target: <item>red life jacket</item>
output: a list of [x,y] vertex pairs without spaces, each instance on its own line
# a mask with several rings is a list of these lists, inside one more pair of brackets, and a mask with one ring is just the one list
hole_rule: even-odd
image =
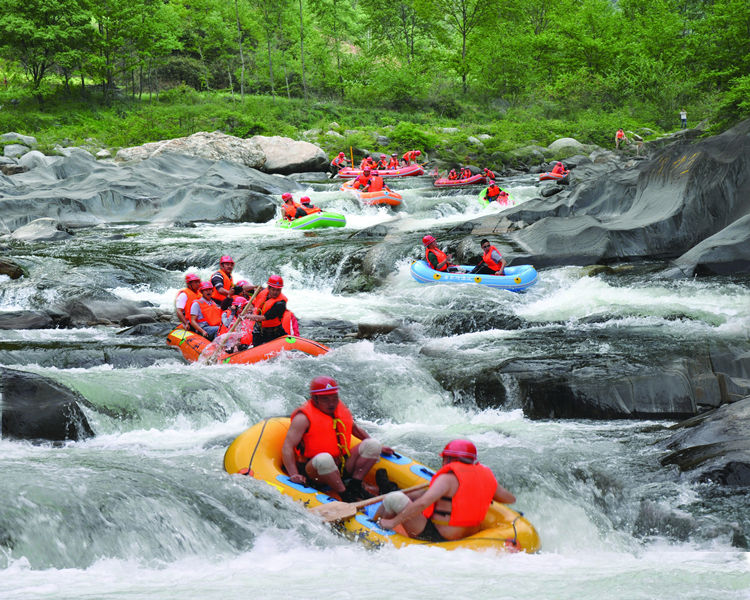
[[293,202],[291,203],[286,202],[283,206],[283,218],[286,220],[293,221],[296,217],[297,213],[297,209],[301,206]]
[[448,177],[450,180],[454,180],[458,179],[458,176],[455,170],[451,170],[448,176]]
[[621,129],[617,131],[616,135],[617,139],[623,139],[625,136],[624,131]]
[[[434,254],[437,259],[438,264],[447,259],[447,255],[443,252],[437,248],[426,248],[426,260],[431,268],[432,268],[429,258],[430,253]],[[436,267],[436,270],[443,271],[447,271],[448,264],[447,262],[441,267]]]
[[383,190],[384,184],[383,178],[379,176],[375,176],[371,178],[369,186],[365,191],[374,192]]
[[[279,294],[276,298],[271,299],[267,299],[255,310],[255,314],[265,315],[276,303],[282,300],[286,302],[287,298],[283,294]],[[260,322],[261,327],[266,328],[273,328],[282,325],[282,317],[272,319],[268,319]]]
[[336,156],[331,162],[332,165],[335,166],[345,165],[347,161],[346,157],[342,157]]
[[212,326],[221,326],[221,317],[222,311],[216,304],[201,297],[201,298],[195,301],[200,307],[202,317],[197,318],[196,321],[200,324],[206,324]]
[[229,329],[234,320],[234,316],[232,312],[231,307],[222,312],[221,319],[221,324],[217,335],[222,335],[228,332]]
[[282,326],[284,330],[288,335],[299,336],[299,328],[298,321],[295,315],[291,311],[287,310],[283,313],[282,322]]
[[381,169],[386,170],[388,167],[388,159],[386,158],[382,158],[378,163],[378,168]]
[[370,183],[371,179],[370,175],[366,175],[363,173],[356,178],[352,185],[352,189],[357,189],[361,184],[365,189]]
[[[187,297],[187,301],[183,310],[183,315],[184,313],[186,319],[189,321],[190,317],[190,309],[194,301],[198,300],[202,295],[198,292],[194,292],[189,288],[185,288],[180,290],[177,294],[178,297],[180,293],[186,293]],[[176,297],[175,300],[176,303]]]
[[298,413],[302,413],[309,419],[310,424],[296,449],[298,460],[304,462],[323,452],[329,453],[336,459],[350,455],[349,454],[353,424],[353,418],[350,411],[343,402],[339,402],[334,412],[337,421],[334,426],[334,418],[315,407],[311,400],[297,409],[291,415],[292,420]]
[[301,207],[307,214],[308,215],[316,213],[322,212],[320,208],[314,206],[308,205],[302,205]]
[[[222,287],[227,290],[231,290],[233,287],[233,282],[232,278],[228,275],[221,269],[212,274],[211,279],[217,274],[221,274],[223,280]],[[211,297],[220,303],[228,296],[218,292],[218,291],[215,287]]]
[[389,170],[392,169],[397,169],[399,166],[399,162],[397,158],[396,157],[392,157],[389,162],[387,167]]
[[495,246],[490,246],[486,251],[485,249],[483,256],[483,260],[488,267],[495,272],[499,272],[502,268],[500,264],[494,261],[491,257],[492,250],[499,252]]
[[411,162],[409,161],[416,160],[417,155],[415,150],[411,151],[407,151],[402,157],[404,161],[408,164]]
[[[498,484],[494,475],[489,468],[478,463],[471,465],[459,462],[452,462],[445,465],[434,474],[430,486],[441,474],[452,473],[458,478],[458,488],[455,494],[451,499],[451,513],[448,525],[462,527],[474,527],[482,522],[491,504]],[[428,519],[433,515],[435,508],[435,503],[426,509],[422,514]]]
[[461,174],[461,179],[467,179],[471,177],[472,175],[471,171],[468,169],[462,169]]
[[500,193],[500,188],[496,185],[492,185],[487,188],[489,189],[488,190],[486,196],[492,200],[494,200]]

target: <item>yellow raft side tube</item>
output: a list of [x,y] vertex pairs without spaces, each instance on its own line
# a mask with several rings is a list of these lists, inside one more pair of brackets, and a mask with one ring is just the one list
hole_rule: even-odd
[[[479,532],[461,540],[434,543],[408,538],[399,527],[401,533],[382,529],[363,512],[336,525],[341,532],[369,546],[377,547],[388,544],[399,547],[411,544],[436,546],[448,549],[465,548],[476,550],[491,549],[505,551],[537,552],[541,546],[538,534],[532,525],[519,513],[500,503],[493,502]],[[231,474],[242,473],[264,481],[309,508],[338,499],[316,489],[291,482],[282,467],[281,450],[291,420],[286,417],[273,417],[260,422],[238,436],[227,449],[224,458],[224,469]],[[389,478],[403,488],[430,481],[434,471],[419,463],[397,453],[391,457],[382,455],[378,462],[368,475],[367,481],[374,484],[373,475],[378,468],[386,468]]]

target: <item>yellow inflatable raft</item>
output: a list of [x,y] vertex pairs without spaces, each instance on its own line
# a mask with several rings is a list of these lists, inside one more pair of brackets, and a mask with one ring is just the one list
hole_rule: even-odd
[[[531,553],[538,551],[540,547],[539,537],[533,526],[519,513],[502,504],[493,502],[479,532],[461,540],[433,543],[409,538],[399,526],[393,531],[381,529],[371,518],[380,503],[364,508],[353,517],[337,523],[336,527],[345,535],[372,547],[390,544],[399,547],[411,544],[439,546],[447,549],[466,548],[476,550],[524,551]],[[224,469],[231,474],[241,473],[265,481],[283,494],[290,496],[310,508],[339,499],[316,489],[291,482],[282,467],[281,448],[291,420],[285,417],[273,417],[260,422],[238,436],[227,449],[224,458]],[[390,480],[398,484],[401,489],[429,481],[435,472],[425,466],[395,452],[393,456],[382,455],[366,480],[374,485],[374,472],[380,468],[386,469]]]

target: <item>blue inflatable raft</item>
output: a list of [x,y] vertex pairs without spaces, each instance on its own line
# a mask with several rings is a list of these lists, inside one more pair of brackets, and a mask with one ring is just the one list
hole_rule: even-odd
[[468,272],[472,270],[473,266],[460,265],[467,273],[439,272],[431,268],[425,260],[420,260],[412,263],[410,270],[412,276],[417,282],[427,284],[443,283],[450,284],[461,284],[474,283],[490,287],[517,292],[523,291],[537,282],[537,273],[533,266],[529,265],[510,266],[504,268],[505,274],[501,276],[472,274]]

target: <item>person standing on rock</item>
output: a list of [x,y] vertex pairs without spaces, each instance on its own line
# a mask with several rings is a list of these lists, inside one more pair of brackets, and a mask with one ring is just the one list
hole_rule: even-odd
[[623,143],[629,143],[628,139],[625,135],[623,128],[619,128],[616,133],[615,137],[615,141],[616,149],[619,149],[620,144]]
[[342,169],[348,166],[348,162],[344,152],[339,152],[339,154],[331,161],[329,171],[329,177],[335,176]]
[[686,129],[687,127],[687,114],[685,108],[681,109],[679,114],[681,122],[681,129]]
[[200,277],[190,273],[185,276],[186,288],[181,289],[178,293],[175,300],[176,315],[185,329],[190,329],[190,311],[192,303],[200,298],[201,294],[198,290],[201,284]]
[[232,297],[233,285],[233,281],[231,276],[235,263],[231,256],[225,255],[220,258],[220,268],[212,274],[210,281],[214,288],[212,296],[213,300],[220,308],[225,300]]

